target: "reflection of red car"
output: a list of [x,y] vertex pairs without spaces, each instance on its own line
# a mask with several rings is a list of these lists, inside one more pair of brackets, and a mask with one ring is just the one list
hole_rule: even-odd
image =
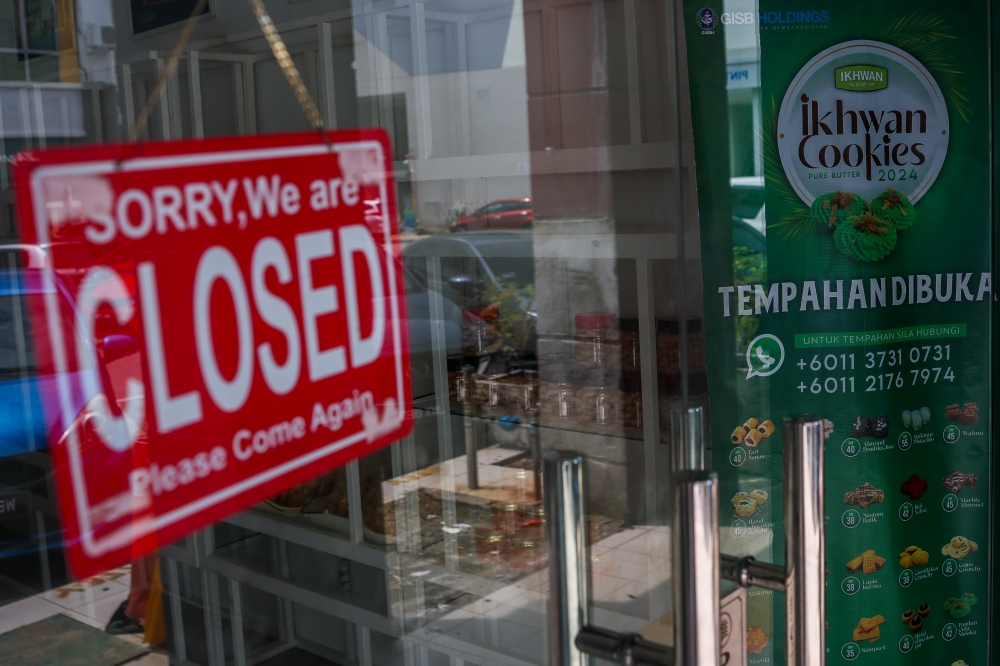
[[461,216],[452,223],[451,232],[460,232],[480,230],[519,229],[530,228],[535,220],[531,198],[518,198],[494,201],[466,215]]

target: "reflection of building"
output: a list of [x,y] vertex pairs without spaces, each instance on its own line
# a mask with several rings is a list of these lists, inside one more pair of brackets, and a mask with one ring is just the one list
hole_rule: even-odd
[[[680,343],[701,331],[700,262],[689,125],[683,94],[686,69],[677,35],[681,28],[664,3],[644,1],[504,0],[330,4],[311,0],[266,3],[328,127],[382,126],[390,134],[401,214],[412,208],[421,232],[443,231],[450,218],[495,200],[532,199],[533,224],[498,241],[473,233],[405,240],[415,434],[344,469],[342,482],[324,501],[343,513],[280,512],[254,506],[160,552],[176,662],[201,664],[254,663],[293,647],[343,663],[497,663],[535,665],[542,659],[544,617],[531,594],[493,623],[493,636],[465,635],[455,620],[513,591],[508,582],[542,583],[539,541],[508,533],[494,554],[492,503],[511,490],[520,505],[528,502],[532,450],[572,447],[588,454],[589,506],[602,530],[616,532],[625,520],[659,526],[630,532],[629,538],[657,539],[650,552],[662,550],[666,423],[658,411],[684,393]],[[211,13],[200,19],[140,141],[299,131],[310,129],[245,0],[213,0]],[[133,35],[127,2],[114,0],[114,67],[94,67],[109,83],[102,108],[80,103],[83,121],[91,110],[103,123],[80,125],[74,140],[121,141],[132,129],[176,40],[179,25]],[[475,395],[488,398],[471,412],[460,412],[449,396],[449,339],[461,340],[462,325],[484,300],[524,332],[517,346],[457,358],[476,361]],[[597,617],[604,625],[638,630],[663,615],[670,604],[664,565],[653,561],[630,571],[629,593],[616,581],[610,553],[595,569],[602,605]],[[599,342],[601,367],[566,362],[561,354],[586,350],[588,321],[631,340],[631,365],[611,341]],[[568,408],[547,421],[536,414],[542,380],[561,376]],[[704,351],[689,372],[701,378],[691,396],[704,392]],[[81,64],[82,83],[49,85],[93,86],[97,75]],[[479,439],[483,468],[464,454]],[[35,126],[24,133],[36,146],[48,137]],[[525,289],[506,297],[502,280]],[[519,526],[541,528],[537,512]],[[478,279],[488,268],[497,284]]]
[[[760,72],[760,61],[757,24],[725,24],[724,29],[726,44],[726,70],[729,104],[731,176],[763,176],[763,159],[757,139],[761,125]],[[756,16],[756,3],[745,0],[731,0],[725,4],[725,12],[744,12]]]
[[110,2],[89,0],[75,7],[73,0],[59,0],[49,3],[32,0],[9,2],[0,7],[0,81],[0,139],[3,143],[3,159],[0,168],[0,240],[15,239],[17,235],[13,217],[7,160],[18,151],[26,148],[73,144],[104,139],[102,104],[110,102],[102,92],[114,78],[114,32],[112,27]]

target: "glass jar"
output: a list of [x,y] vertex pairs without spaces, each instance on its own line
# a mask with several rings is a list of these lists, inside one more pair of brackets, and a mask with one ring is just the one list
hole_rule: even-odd
[[620,355],[620,366],[623,371],[640,369],[640,354],[639,321],[638,316],[623,316],[618,319],[618,335]]
[[478,374],[474,375],[473,409],[477,414],[495,416],[502,416],[506,405],[505,394],[508,375],[508,368],[506,360],[499,356],[495,356],[485,363],[485,368]]
[[534,572],[545,568],[546,562],[546,555],[544,543],[540,540],[524,539],[515,539],[510,542],[510,552],[509,565],[511,569],[520,572]]
[[[669,374],[678,374],[680,370],[680,322],[678,318],[662,318],[657,320],[657,366],[659,372]],[[706,348],[701,319],[687,319],[687,366],[689,372],[704,372],[706,367]]]
[[619,412],[621,424],[624,429],[632,431],[641,431],[643,427],[642,394],[640,372],[623,372],[620,383],[621,391],[619,405]]
[[466,362],[466,358],[459,354],[447,356],[449,399],[453,410],[462,412],[467,411],[472,402],[471,379],[475,370],[474,366]]
[[577,363],[588,367],[605,366],[615,364],[617,355],[615,345],[616,332],[614,328],[615,320],[614,314],[603,312],[592,312],[590,313],[579,313],[575,316],[574,357]]
[[462,310],[462,353],[468,356],[479,356],[492,354],[500,350],[503,344],[503,337],[496,326],[499,318],[499,309],[493,305],[484,307],[466,308]]
[[577,390],[577,422],[583,426],[596,427],[605,427],[614,426],[617,421],[617,383],[606,368],[597,367],[589,370],[584,373]]
[[538,541],[544,540],[544,507],[541,503],[529,505],[526,509],[522,525],[525,538]]
[[494,564],[499,564],[509,559],[509,542],[505,533],[496,529],[491,522],[473,525],[476,551],[476,555],[481,559]]
[[515,502],[492,502],[491,507],[493,523],[493,528],[497,533],[501,533],[507,537],[513,537],[518,535],[524,515],[523,511],[522,504]]
[[574,419],[576,414],[576,395],[574,383],[574,369],[568,354],[550,354],[540,358],[539,374],[540,378],[539,391],[539,407],[542,418],[560,421],[569,421]]
[[522,505],[535,501],[534,492],[534,471],[527,469],[503,469],[502,486],[507,501],[515,504]]
[[507,411],[510,415],[522,417],[524,421],[533,421],[539,410],[539,387],[538,360],[531,355],[511,356],[510,365],[510,374],[507,384],[505,400]]

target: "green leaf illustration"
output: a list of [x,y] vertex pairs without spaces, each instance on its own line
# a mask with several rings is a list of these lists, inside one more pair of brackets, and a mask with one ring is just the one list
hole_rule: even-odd
[[782,166],[777,143],[777,131],[776,126],[778,113],[775,100],[772,94],[770,113],[762,113],[761,125],[755,128],[755,140],[760,147],[763,158],[765,181],[779,199],[788,203],[784,212],[768,225],[768,229],[774,229],[779,235],[792,239],[806,236],[814,231],[815,223],[810,211],[792,189]]
[[935,15],[916,12],[901,17],[883,29],[879,36],[879,40],[893,45],[913,55],[928,69],[963,120],[968,123],[971,113],[962,73],[955,65],[955,57],[947,46],[947,42],[958,37],[951,32],[951,26],[943,19]]

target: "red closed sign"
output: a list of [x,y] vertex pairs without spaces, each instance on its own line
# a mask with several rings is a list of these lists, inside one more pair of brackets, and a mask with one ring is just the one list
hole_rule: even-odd
[[406,435],[412,424],[406,318],[389,145],[384,131],[330,132],[328,144],[309,134],[24,152],[14,166],[22,235],[43,259],[18,270],[18,286],[31,317],[38,387],[47,417],[67,550],[77,577],[110,568]]

